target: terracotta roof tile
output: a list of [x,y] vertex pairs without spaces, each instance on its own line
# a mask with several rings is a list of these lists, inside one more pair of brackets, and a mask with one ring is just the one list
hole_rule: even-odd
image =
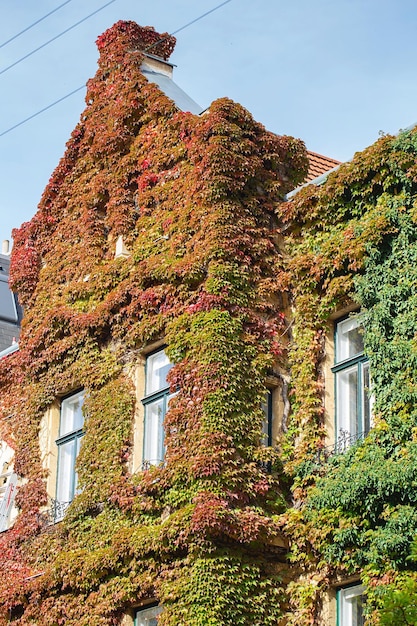
[[328,171],[339,165],[340,161],[333,159],[311,151],[307,151],[308,156],[309,160],[309,168],[307,176],[304,182],[309,182]]

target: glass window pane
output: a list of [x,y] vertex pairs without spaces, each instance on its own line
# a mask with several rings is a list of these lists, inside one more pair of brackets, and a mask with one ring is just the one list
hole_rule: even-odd
[[355,597],[352,601],[352,626],[364,626],[364,619],[363,608],[362,595]]
[[168,373],[172,366],[167,356],[163,350],[147,357],[146,372],[146,395],[149,395],[168,386],[166,379]]
[[369,362],[363,363],[362,372],[362,427],[364,433],[368,433],[371,427],[371,408],[370,379],[370,373]]
[[56,499],[60,502],[70,502],[73,498],[74,470],[75,453],[76,449],[76,443],[75,438],[58,446],[58,467],[57,484]]
[[339,437],[341,431],[351,436],[355,436],[358,431],[358,365],[346,368],[336,374],[337,392],[337,431],[336,436]]
[[272,445],[272,431],[272,394],[270,390],[268,390],[263,403],[262,404],[262,409],[264,414],[264,418],[262,423],[261,444],[266,447]]
[[145,406],[144,444],[144,451],[143,458],[145,462],[156,465],[162,462],[164,454],[163,445],[163,422],[164,416],[165,398],[163,397]]
[[357,585],[346,589],[342,589],[338,592],[339,604],[339,626],[364,626],[364,614],[363,610],[364,598],[363,594],[365,588],[361,585]]
[[79,454],[83,436],[77,436],[76,440],[76,451],[74,463],[74,471],[73,492],[73,496],[74,496],[80,493],[81,491],[78,487],[78,474],[75,468],[76,459],[78,458],[78,454]]
[[337,328],[336,362],[343,361],[362,353],[364,349],[363,340],[363,331],[360,325],[360,319],[357,317],[353,318],[349,318],[338,323]]
[[11,323],[16,323],[18,320],[17,311],[15,303],[14,296],[10,290],[6,277],[0,277],[0,319],[4,320]]
[[82,407],[84,398],[84,392],[80,392],[62,400],[61,407],[60,436],[79,430],[83,427],[84,419],[82,411]]
[[157,616],[162,612],[162,607],[158,606],[137,611],[135,621],[135,626],[157,626]]

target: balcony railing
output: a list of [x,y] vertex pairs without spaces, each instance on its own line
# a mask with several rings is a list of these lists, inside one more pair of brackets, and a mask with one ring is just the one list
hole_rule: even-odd
[[149,460],[143,460],[140,469],[136,470],[137,471],[145,471],[150,469],[153,467],[161,467],[165,465],[165,460],[163,459],[153,459]]
[[51,526],[56,523],[62,520],[68,507],[70,504],[70,502],[61,502],[52,498],[51,497],[49,504],[49,508],[45,511],[39,514],[39,521],[42,526],[46,527]]
[[338,454],[342,454],[348,450],[353,445],[359,441],[362,441],[367,435],[369,431],[364,431],[352,434],[348,431],[340,429],[338,437],[334,444],[325,447],[318,450],[316,454],[316,459],[319,464],[325,463],[331,457]]

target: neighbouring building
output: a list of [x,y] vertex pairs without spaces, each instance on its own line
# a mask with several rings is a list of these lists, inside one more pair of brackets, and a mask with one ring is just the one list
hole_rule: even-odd
[[10,353],[17,349],[17,344],[20,331],[20,325],[22,314],[16,295],[12,293],[8,284],[10,260],[9,243],[6,239],[3,243],[2,251],[0,255],[0,358],[7,353]]
[[[16,296],[10,289],[8,284],[10,260],[9,243],[6,239],[2,245],[2,250],[0,256],[0,360],[14,353],[18,348],[18,342],[22,312]],[[13,448],[3,432],[3,438],[0,442],[0,531],[6,530],[16,517],[17,512],[13,504],[13,500],[17,482],[17,477],[13,470]]]
[[[0,329],[10,338],[0,346],[0,469],[11,485],[0,506],[0,624],[166,626],[280,625],[357,626],[380,623],[397,602],[395,591],[415,584],[410,555],[417,530],[416,296],[417,272],[417,136],[413,130],[385,137],[346,164],[306,151],[302,140],[271,134],[241,106],[224,97],[203,110],[174,83],[169,59],[176,39],[130,22],[118,22],[96,40],[100,54],[96,76],[87,83],[86,107],[45,190],[34,218],[15,231],[9,287],[5,281],[0,306]],[[25,312],[18,346],[17,342],[20,311],[15,294]],[[1,256],[2,266],[8,274],[8,255]]]

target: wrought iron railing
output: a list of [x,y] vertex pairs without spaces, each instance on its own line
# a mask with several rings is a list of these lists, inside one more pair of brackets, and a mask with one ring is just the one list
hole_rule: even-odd
[[42,526],[50,526],[62,520],[68,507],[70,504],[70,502],[61,502],[52,498],[51,497],[49,504],[49,508],[45,511],[39,514],[39,520]]
[[331,457],[338,454],[342,454],[348,450],[351,446],[365,438],[369,431],[364,431],[352,434],[348,431],[340,429],[338,437],[334,444],[325,447],[318,450],[316,455],[316,459],[319,464],[325,463]]
[[148,470],[153,467],[160,467],[165,465],[165,461],[162,459],[157,459],[153,460],[146,460],[142,461],[141,468],[135,471],[143,471]]

